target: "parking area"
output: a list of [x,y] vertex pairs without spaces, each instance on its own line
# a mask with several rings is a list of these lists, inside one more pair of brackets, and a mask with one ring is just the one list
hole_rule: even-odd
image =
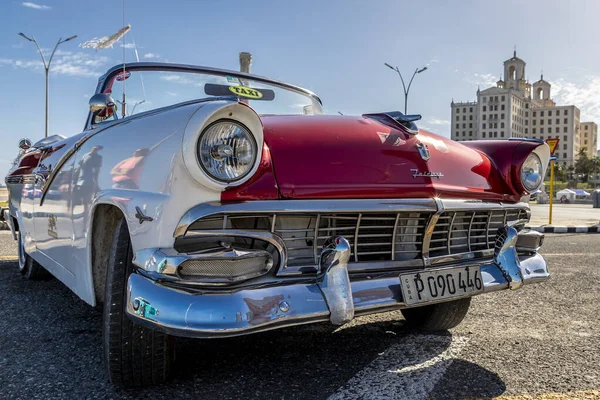
[[[600,225],[600,208],[593,208],[592,204],[567,204],[555,203],[553,206],[553,225],[562,226],[591,226]],[[542,204],[530,203],[531,217],[530,226],[540,226],[547,225],[549,221],[549,204]]]
[[101,340],[101,313],[87,305],[56,280],[41,282],[26,281],[19,274],[16,262],[16,248],[9,233],[0,231],[0,398],[142,398],[163,399],[186,398],[227,399],[232,398],[331,399],[471,399],[475,398],[542,399],[599,399],[600,395],[600,323],[598,308],[600,301],[600,252],[598,235],[548,235],[543,252],[551,266],[551,281],[511,293],[502,292],[474,298],[470,312],[463,324],[448,333],[426,334],[412,331],[406,327],[399,311],[358,318],[338,330],[327,324],[286,329],[237,338],[205,341],[178,340],[177,368],[171,382],[166,386],[130,391],[115,390],[108,382],[103,371]]

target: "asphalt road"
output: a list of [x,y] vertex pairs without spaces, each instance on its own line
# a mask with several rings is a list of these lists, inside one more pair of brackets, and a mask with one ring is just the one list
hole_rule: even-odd
[[461,399],[506,397],[512,399],[582,399],[600,399],[600,258],[599,235],[549,235],[543,248],[553,275],[550,281],[512,293],[502,292],[474,298],[470,312],[463,324],[450,332],[438,335],[424,334],[407,329],[399,311],[359,318],[337,331],[327,324],[279,330],[240,338],[204,341],[179,340],[177,367],[172,381],[168,385],[134,391],[114,390],[105,378],[102,361],[100,312],[88,306],[57,281],[31,282],[20,277],[15,260],[16,249],[8,233],[0,233],[0,399],[41,398],[141,398],[164,399],[190,398],[223,399],[246,398],[315,399],[388,399]]

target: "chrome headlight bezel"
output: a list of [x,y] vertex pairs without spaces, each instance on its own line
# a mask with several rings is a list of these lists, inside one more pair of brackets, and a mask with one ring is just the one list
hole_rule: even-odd
[[[545,171],[541,159],[535,152],[531,152],[527,157],[521,166],[519,170],[519,177],[521,185],[527,193],[532,193],[541,187],[543,182],[544,176],[543,177]],[[537,178],[534,182],[529,178],[535,174],[537,174]]]
[[[243,179],[252,173],[258,157],[258,144],[251,130],[239,121],[231,119],[220,119],[211,123],[205,127],[198,138],[196,146],[196,154],[198,163],[207,176],[218,182],[227,184],[237,182]],[[226,163],[234,158],[238,159],[240,148],[232,148],[231,144],[226,142],[231,142],[231,136],[227,138],[220,138],[221,141],[226,140],[222,144],[214,143],[211,145],[204,142],[210,140],[209,135],[215,135],[214,128],[222,124],[231,125],[237,128],[239,133],[243,134],[243,139],[250,148],[250,153],[251,160],[245,163],[245,170],[241,173],[234,176],[224,176],[232,174],[219,174],[215,172],[215,166],[220,162]],[[224,160],[216,160],[219,156]],[[212,161],[214,165],[207,165]],[[212,154],[206,154],[208,150]],[[212,138],[213,142],[216,139]]]

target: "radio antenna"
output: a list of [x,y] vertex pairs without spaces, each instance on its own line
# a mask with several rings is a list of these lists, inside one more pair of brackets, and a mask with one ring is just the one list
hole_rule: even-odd
[[[122,107],[122,117],[123,119],[126,115],[126,53],[125,38],[123,41],[123,84]],[[125,27],[125,0],[123,0],[122,5],[122,13],[123,25],[121,26]]]

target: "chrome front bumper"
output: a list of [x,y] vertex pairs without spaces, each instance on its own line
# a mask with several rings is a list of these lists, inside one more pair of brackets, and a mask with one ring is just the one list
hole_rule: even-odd
[[[404,308],[398,274],[389,274],[382,278],[350,281],[347,266],[349,254],[348,243],[341,237],[330,239],[321,256],[321,269],[323,273],[313,282],[288,284],[284,282],[274,286],[249,288],[236,291],[201,293],[187,291],[175,286],[168,286],[137,273],[131,275],[128,282],[126,313],[137,323],[177,336],[204,338],[236,336],[288,326],[324,321],[329,321],[337,325],[350,321],[354,316]],[[452,267],[476,265],[480,266],[484,289],[482,294],[507,289],[517,290],[524,285],[544,281],[549,278],[546,262],[537,251],[543,238],[536,232],[518,232],[513,228],[507,226],[496,248],[493,260],[481,261],[474,260],[435,268],[440,269]],[[528,256],[518,255],[516,250],[522,248],[521,243],[526,243]]]

